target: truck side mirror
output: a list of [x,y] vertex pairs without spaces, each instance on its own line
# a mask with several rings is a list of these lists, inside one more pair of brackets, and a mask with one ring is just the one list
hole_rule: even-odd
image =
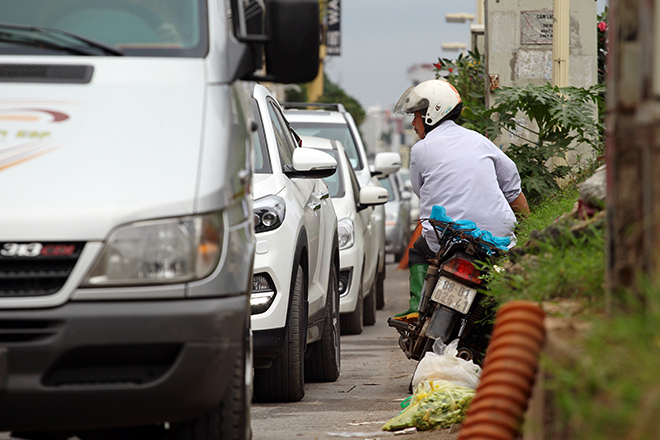
[[251,75],[245,79],[283,83],[306,83],[315,79],[319,70],[320,16],[318,0],[265,0],[265,11],[263,11],[263,31],[255,32],[259,22],[252,9],[256,8],[255,2],[247,2],[246,6],[242,0],[232,0],[235,35],[238,40],[256,46],[255,51],[260,54],[260,47],[264,48],[266,75]]

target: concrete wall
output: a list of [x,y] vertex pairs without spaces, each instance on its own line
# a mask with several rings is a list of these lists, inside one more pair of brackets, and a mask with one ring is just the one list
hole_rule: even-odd
[[[494,89],[504,86],[525,86],[529,84],[544,85],[552,80],[553,57],[552,50],[552,24],[553,0],[485,0],[486,69],[490,84],[486,99],[486,105],[490,106],[495,102]],[[597,84],[597,3],[593,0],[570,0],[570,33],[569,86],[586,87]],[[569,163],[574,164],[578,157],[586,159],[592,155],[591,146],[581,145],[567,156]],[[504,150],[508,147],[509,139],[506,134],[494,141]],[[533,139],[533,133],[520,128],[518,135]],[[523,115],[519,122],[529,126]]]
[[[541,31],[537,33],[539,38],[531,38],[534,33],[528,19],[533,15],[547,15],[552,13],[553,0],[520,0],[516,1],[496,0],[485,0],[486,30],[486,64],[489,75],[496,75],[500,86],[524,86],[530,83],[542,85],[552,80],[552,42],[550,33],[549,40],[546,26],[545,39],[541,38]],[[593,85],[597,82],[597,38],[596,25],[597,5],[595,0],[570,0],[571,17],[570,35],[569,81],[571,86],[582,87]],[[536,24],[552,23],[552,19],[540,18]],[[493,99],[491,94],[489,102]]]

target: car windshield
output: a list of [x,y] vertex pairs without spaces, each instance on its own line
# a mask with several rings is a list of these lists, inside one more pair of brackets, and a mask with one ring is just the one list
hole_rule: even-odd
[[205,0],[0,0],[0,54],[35,55],[110,55],[200,57],[206,54],[208,45]]
[[337,164],[337,171],[330,176],[323,179],[328,187],[329,193],[332,198],[339,198],[344,197],[345,193],[344,183],[342,175],[342,171],[341,162],[339,158],[336,150],[320,150],[332,156],[336,160]]
[[387,189],[389,194],[389,198],[388,201],[394,201],[395,197],[393,189],[389,177],[384,177],[386,178],[380,178],[379,181],[382,186],[386,189]]
[[352,167],[356,170],[361,170],[363,166],[355,141],[348,126],[341,124],[307,123],[290,121],[290,124],[300,136],[310,136],[323,138],[337,141],[341,143],[347,153]]

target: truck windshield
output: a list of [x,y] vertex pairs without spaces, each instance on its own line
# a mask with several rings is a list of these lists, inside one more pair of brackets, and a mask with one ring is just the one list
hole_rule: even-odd
[[187,57],[203,57],[208,49],[206,10],[206,0],[8,0],[0,0],[0,54],[33,55],[105,55]]

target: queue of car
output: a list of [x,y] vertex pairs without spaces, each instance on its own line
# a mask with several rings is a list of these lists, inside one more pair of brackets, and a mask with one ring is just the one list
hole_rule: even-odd
[[385,264],[385,218],[383,205],[389,200],[389,192],[377,181],[397,171],[402,163],[398,153],[380,153],[372,169],[368,165],[364,148],[352,118],[340,105],[337,111],[310,110],[304,123],[283,108],[265,86],[257,84],[252,91],[251,111],[255,129],[252,134],[253,200],[255,247],[251,301],[251,324],[253,336],[253,399],[258,402],[297,402],[305,396],[305,382],[337,380],[341,368],[340,335],[360,334],[364,325],[373,325],[376,320],[376,310],[382,299]]

